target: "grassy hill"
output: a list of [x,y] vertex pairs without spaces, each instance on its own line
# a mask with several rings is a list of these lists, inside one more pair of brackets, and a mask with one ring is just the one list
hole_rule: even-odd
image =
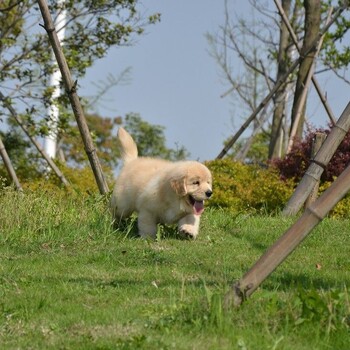
[[294,349],[350,349],[350,264],[349,257],[350,235],[350,220],[325,219],[305,241],[263,284],[240,308],[224,311],[221,306],[224,295],[230,287],[295,220],[280,217],[233,215],[221,210],[208,210],[203,214],[200,235],[196,241],[180,240],[173,228],[159,228],[159,241],[144,241],[135,236],[136,220],[130,220],[122,229],[113,229],[103,198],[95,197],[84,199],[36,192],[21,195],[10,190],[0,192],[0,349]]

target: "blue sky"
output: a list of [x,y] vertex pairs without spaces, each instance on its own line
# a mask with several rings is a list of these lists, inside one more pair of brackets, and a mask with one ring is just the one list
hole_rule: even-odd
[[112,50],[106,58],[98,62],[90,69],[81,85],[83,95],[94,92],[92,82],[100,80],[109,73],[116,75],[126,68],[131,67],[131,79],[128,84],[115,87],[106,96],[105,108],[99,104],[97,109],[100,114],[112,116],[119,115],[123,116],[129,112],[139,113],[143,119],[151,123],[166,126],[165,134],[169,147],[175,148],[177,143],[186,147],[193,159],[205,160],[214,158],[220,151],[224,140],[230,133],[229,100],[219,98],[225,89],[219,78],[218,68],[214,60],[209,54],[205,33],[215,31],[223,20],[224,2],[211,0],[173,1],[147,0],[145,7],[150,13],[159,11],[162,15],[162,22],[147,28],[147,34],[139,38],[135,45]]
[[[111,50],[106,58],[102,59],[89,69],[84,80],[80,81],[80,93],[85,96],[97,93],[93,83],[103,80],[110,73],[116,76],[127,67],[131,67],[130,83],[114,87],[107,93],[104,104],[100,104],[95,108],[102,116],[122,116],[130,112],[139,113],[143,119],[150,123],[164,125],[168,147],[175,148],[177,143],[186,147],[191,155],[190,159],[207,160],[215,158],[223,147],[223,141],[234,133],[244,121],[241,116],[232,122],[232,106],[230,98],[219,98],[227,89],[220,77],[218,65],[208,52],[209,46],[204,33],[217,31],[224,20],[224,0],[176,0],[147,0],[142,3],[147,13],[161,12],[162,16],[161,22],[148,28],[146,35],[141,36],[132,47],[124,47]],[[347,87],[326,75],[319,77],[321,85],[327,92],[327,96],[337,118],[348,102]],[[310,122],[315,126],[325,126],[327,122],[323,109],[317,97],[311,93],[314,102],[309,106]],[[248,2],[233,0],[229,2],[236,11],[249,15]],[[268,0],[269,7],[273,6],[273,2]]]

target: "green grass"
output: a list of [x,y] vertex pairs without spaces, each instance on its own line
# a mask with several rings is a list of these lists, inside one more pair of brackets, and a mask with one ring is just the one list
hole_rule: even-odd
[[135,220],[131,220],[122,230],[113,230],[103,199],[93,198],[83,200],[69,199],[55,195],[33,193],[22,196],[10,191],[2,191],[0,195],[0,349],[294,349],[350,349],[350,316],[349,271],[350,221],[325,219],[304,242],[262,285],[240,308],[226,311],[222,308],[223,297],[230,287],[295,220],[280,217],[234,216],[219,210],[207,210],[202,217],[201,231],[197,241],[180,240],[172,228],[160,229],[161,239],[156,243],[135,238]]

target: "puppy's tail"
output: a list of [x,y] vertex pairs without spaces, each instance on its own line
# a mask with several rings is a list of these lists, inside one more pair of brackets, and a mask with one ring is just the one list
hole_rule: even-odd
[[138,157],[138,153],[137,146],[130,134],[124,129],[125,128],[120,127],[117,134],[120,147],[121,155],[122,161],[123,159],[124,164],[129,162],[137,158]]

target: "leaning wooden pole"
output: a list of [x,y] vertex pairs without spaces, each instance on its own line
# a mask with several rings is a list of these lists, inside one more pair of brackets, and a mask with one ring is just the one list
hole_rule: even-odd
[[39,143],[32,135],[28,130],[20,117],[10,103],[7,102],[6,97],[2,94],[4,93],[0,92],[0,100],[3,104],[5,108],[7,108],[11,115],[14,119],[31,141],[38,151],[46,161],[49,166],[65,186],[69,186],[69,183],[63,174],[54,162],[47,154],[40,145]]
[[[303,57],[299,56],[290,67],[286,73],[277,81],[275,85],[270,92],[262,101],[258,106],[243,124],[240,128],[235,134],[228,142],[216,158],[217,159],[223,158],[250,124],[257,116],[267,103],[273,96],[276,92],[287,80],[290,75],[298,66],[303,59]],[[345,5],[338,8],[335,12],[331,20],[324,27],[320,32],[318,36],[308,50],[303,55],[307,55],[317,47],[318,42],[322,36],[326,33],[329,28],[336,20],[347,7],[346,5]]]
[[10,159],[8,155],[5,147],[2,141],[1,136],[0,139],[0,155],[3,160],[5,166],[7,170],[9,175],[13,182],[15,186],[18,191],[22,191],[23,190],[17,176]]
[[238,306],[257,289],[262,282],[285,260],[306,237],[316,225],[322,221],[329,212],[350,190],[350,165],[344,171],[334,182],[312,205],[306,209],[304,213],[294,225],[283,234],[266,252],[244,276],[241,280],[233,284],[230,291],[225,295],[225,304],[227,308],[233,305]]
[[287,216],[295,215],[302,207],[315,185],[317,183],[339,145],[342,141],[350,128],[350,102],[349,102],[336,124],[334,126],[314,158],[299,184],[283,210],[282,215]]
[[[326,133],[324,132],[316,132],[312,144],[311,154],[311,158],[314,159],[314,158],[321,147],[326,137]],[[315,184],[307,199],[306,198],[305,207],[306,207],[310,206],[317,198],[319,189],[320,181],[319,179]]]
[[107,182],[103,174],[102,168],[98,157],[97,152],[91,137],[89,129],[87,125],[84,113],[77,92],[77,82],[73,82],[67,62],[63,53],[47,3],[45,0],[38,0],[39,7],[44,21],[44,27],[47,33],[57,61],[62,77],[78,126],[90,164],[94,174],[97,185],[101,194],[105,194],[109,191]]

